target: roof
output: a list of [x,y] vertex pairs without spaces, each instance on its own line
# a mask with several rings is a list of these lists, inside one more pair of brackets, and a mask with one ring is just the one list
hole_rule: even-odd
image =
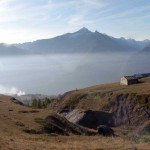
[[128,80],[137,80],[137,77],[135,76],[124,76],[124,78],[126,78]]
[[134,76],[138,78],[139,77],[143,77],[143,74],[134,74]]
[[134,74],[135,77],[139,78],[150,77],[150,73],[145,73],[141,74]]
[[150,75],[150,73],[146,73],[142,74],[144,77],[149,77]]

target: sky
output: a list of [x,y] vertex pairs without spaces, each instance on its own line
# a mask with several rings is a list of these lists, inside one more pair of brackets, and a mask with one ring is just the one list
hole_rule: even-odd
[[66,33],[70,32],[74,32],[78,30],[83,27],[85,27],[92,31],[96,30],[103,33],[119,38],[119,37],[132,38],[139,40],[150,39],[150,0],[0,0],[0,43],[20,43],[42,39],[50,38]]

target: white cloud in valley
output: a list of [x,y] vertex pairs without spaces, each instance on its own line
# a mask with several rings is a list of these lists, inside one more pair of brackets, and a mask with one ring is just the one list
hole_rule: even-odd
[[20,95],[25,95],[25,92],[20,90],[15,87],[12,87],[0,85],[0,94],[14,96],[12,95],[22,96]]

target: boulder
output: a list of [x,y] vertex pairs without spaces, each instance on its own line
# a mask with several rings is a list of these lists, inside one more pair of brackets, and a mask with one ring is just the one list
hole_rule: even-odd
[[108,112],[102,111],[87,110],[83,110],[75,109],[69,112],[64,114],[64,112],[59,113],[64,116],[66,119],[75,124],[76,124],[92,129],[97,129],[98,126],[101,125],[114,126],[113,114]]
[[93,131],[78,125],[74,124],[69,121],[64,117],[59,115],[60,114],[55,113],[51,113],[50,115],[49,113],[49,117],[48,115],[44,120],[40,120],[41,123],[42,121],[43,131],[47,133],[52,134],[65,135],[75,134],[76,135],[94,135],[97,133]]

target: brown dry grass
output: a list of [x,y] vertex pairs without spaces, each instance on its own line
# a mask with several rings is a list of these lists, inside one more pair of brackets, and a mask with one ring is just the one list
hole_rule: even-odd
[[[64,108],[73,109],[77,108],[78,109],[84,109],[101,110],[105,110],[108,105],[114,105],[115,101],[113,98],[116,99],[115,96],[122,94],[127,94],[133,97],[135,97],[135,95],[140,96],[135,98],[139,99],[139,103],[141,100],[141,105],[144,105],[143,101],[142,103],[142,98],[145,96],[149,96],[150,98],[150,78],[144,78],[139,81],[142,83],[126,86],[118,84],[120,83],[105,84],[101,85],[97,85],[95,86],[69,92],[64,96],[63,101],[59,101],[58,104],[58,105],[61,111]],[[150,101],[149,99],[149,103],[145,104],[150,108]],[[143,97],[140,97],[142,95]]]
[[83,89],[82,91],[94,92],[98,91],[96,92],[104,92],[109,93],[107,92],[120,93],[130,93],[145,94],[150,94],[150,78],[142,78],[144,79],[140,79],[140,83],[139,84],[135,84],[127,86],[124,85],[120,85],[120,83],[115,83],[107,84],[99,85]]
[[[13,103],[8,96],[0,96],[0,150],[56,150],[67,150],[65,149],[72,150],[109,150],[107,149],[116,150],[126,150],[130,148],[134,148],[135,147],[140,150],[149,150],[150,142],[145,143],[143,142],[139,142],[125,138],[122,134],[120,137],[116,137],[112,138],[113,137],[90,136],[50,136],[46,134],[29,134],[22,131],[25,129],[30,129],[39,130],[41,129],[41,125],[35,122],[35,118],[44,118],[48,116],[52,112],[47,109],[44,110],[40,109],[33,113],[33,109]],[[90,87],[92,88],[87,88],[77,92],[85,93],[98,92],[106,92],[110,91],[115,92],[122,92],[126,93],[133,92],[150,94],[150,80],[149,78],[143,79],[144,83],[136,85],[128,86],[129,87],[124,86],[120,86],[118,83],[98,86]],[[18,126],[15,122],[19,122],[25,125],[23,126]],[[95,97],[96,102],[97,97]]]
[[140,150],[149,150],[149,148],[150,144],[146,143],[138,143],[124,139],[125,138],[116,137],[112,138],[110,137],[92,136],[94,137],[80,136],[58,136],[54,137],[46,135],[12,135],[12,136],[0,135],[0,149],[3,150],[54,150],[80,150],[126,150],[130,148],[134,148],[135,147]]

